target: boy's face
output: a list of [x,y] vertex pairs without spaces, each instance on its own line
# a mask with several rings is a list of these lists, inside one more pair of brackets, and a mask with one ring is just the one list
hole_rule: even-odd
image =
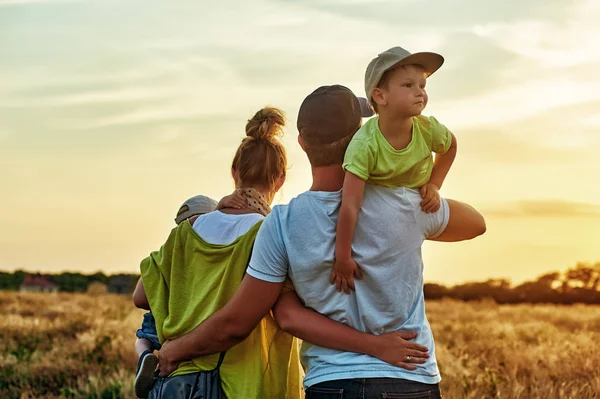
[[428,99],[425,88],[426,84],[426,79],[423,71],[419,66],[408,65],[392,70],[386,85],[380,89],[383,102],[379,108],[383,110],[389,110],[392,114],[400,116],[411,117],[420,115],[427,103]]

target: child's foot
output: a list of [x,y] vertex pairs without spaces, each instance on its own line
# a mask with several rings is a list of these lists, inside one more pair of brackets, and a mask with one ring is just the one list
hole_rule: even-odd
[[139,398],[147,398],[154,384],[154,374],[158,363],[158,359],[152,351],[146,350],[140,357],[138,364],[134,385],[135,394]]

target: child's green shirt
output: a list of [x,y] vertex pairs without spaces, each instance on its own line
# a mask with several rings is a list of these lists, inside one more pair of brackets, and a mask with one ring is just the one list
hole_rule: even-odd
[[413,118],[412,139],[405,149],[398,150],[394,149],[382,134],[378,125],[379,117],[372,118],[365,123],[355,135],[349,145],[345,155],[343,168],[369,183],[387,187],[397,187],[418,188],[425,184],[429,181],[433,167],[433,159],[432,152],[445,154],[451,145],[452,137],[450,131],[433,117],[428,117],[421,115]]

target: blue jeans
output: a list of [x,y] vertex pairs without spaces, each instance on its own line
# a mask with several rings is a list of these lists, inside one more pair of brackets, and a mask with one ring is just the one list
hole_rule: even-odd
[[371,378],[367,379],[352,379],[329,381],[317,384],[312,386],[306,390],[306,399],[417,399],[441,399],[442,397],[438,384],[427,384],[403,379],[383,378]]
[[142,339],[146,339],[150,341],[152,350],[160,350],[161,346],[157,335],[157,331],[156,327],[155,320],[151,312],[149,312],[144,314],[141,328],[136,331],[136,337]]

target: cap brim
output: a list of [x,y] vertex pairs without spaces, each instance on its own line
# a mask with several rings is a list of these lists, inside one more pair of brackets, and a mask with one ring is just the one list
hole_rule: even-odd
[[421,65],[425,70],[428,76],[432,74],[438,70],[442,66],[444,62],[444,58],[440,54],[429,52],[419,52],[406,57],[400,61],[396,63],[386,70],[394,68],[401,65],[407,65],[414,64]]
[[370,105],[367,99],[363,97],[357,97],[358,100],[360,105],[361,112],[361,116],[364,117],[370,117],[374,115],[374,111],[372,107]]

